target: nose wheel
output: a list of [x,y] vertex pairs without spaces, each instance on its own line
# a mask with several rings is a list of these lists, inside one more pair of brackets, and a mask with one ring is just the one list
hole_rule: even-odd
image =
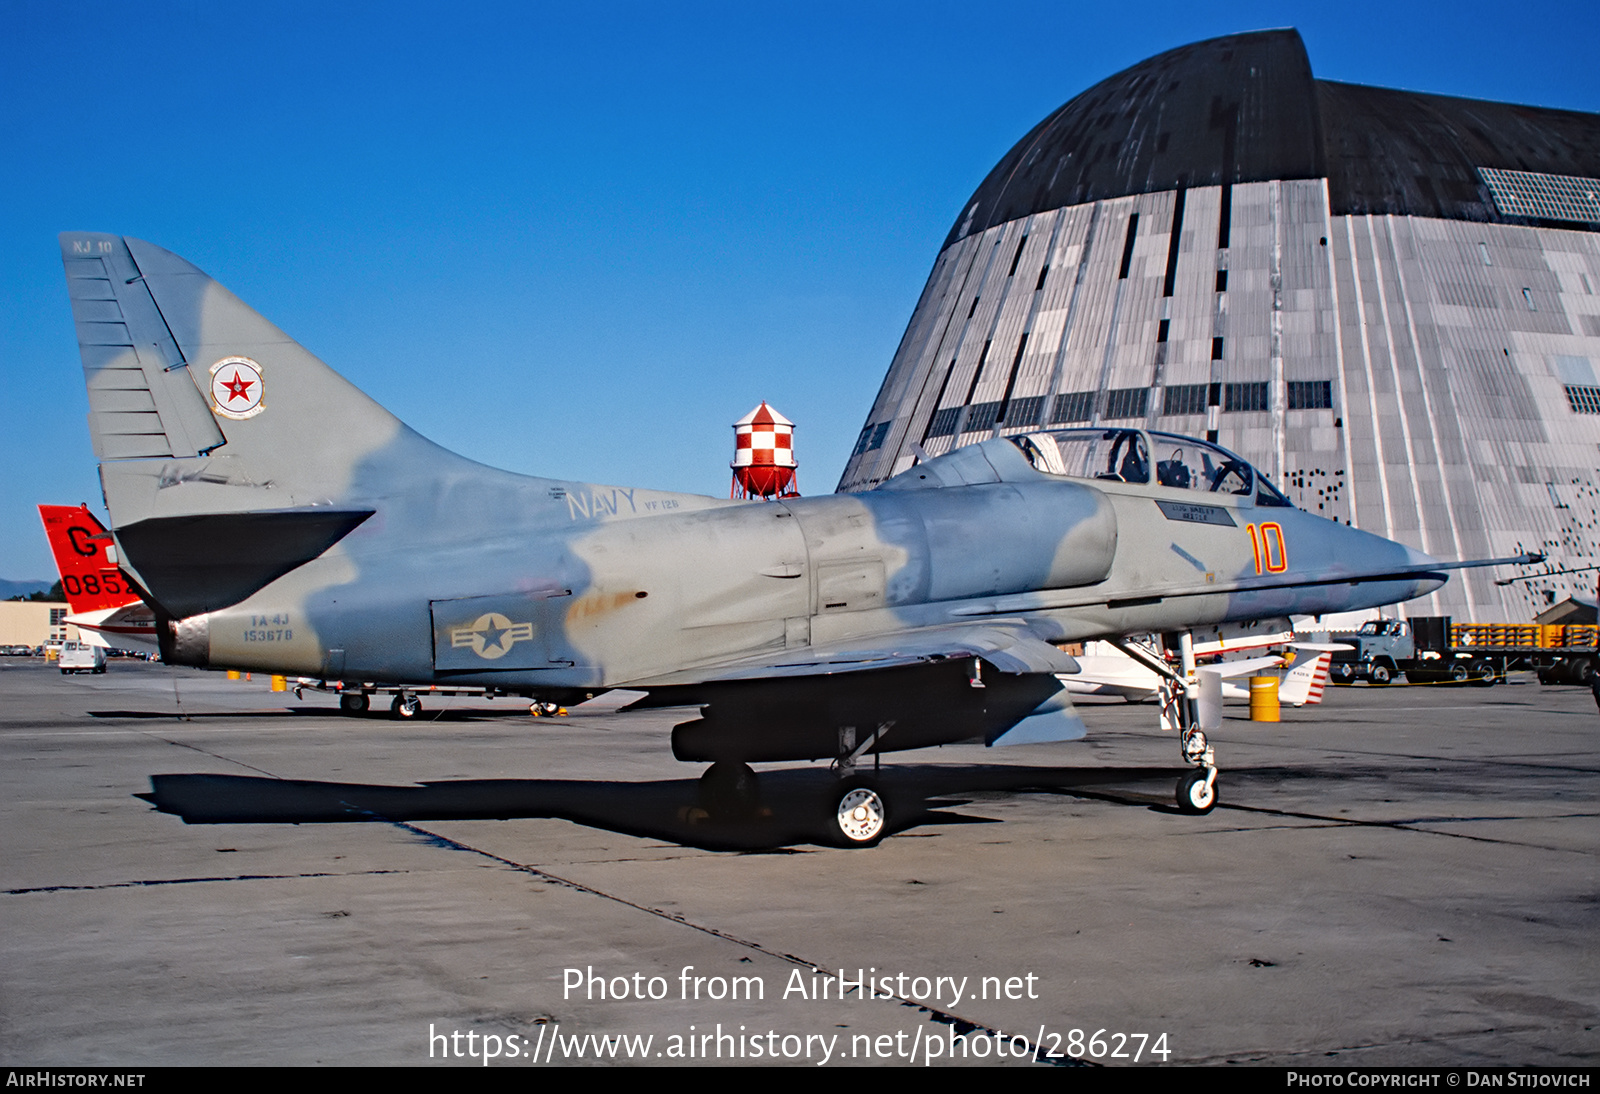
[[1178,781],[1176,795],[1178,809],[1186,814],[1203,815],[1212,811],[1217,801],[1217,770],[1214,760],[1214,751],[1202,730],[1195,728],[1183,732],[1182,749],[1186,762],[1196,765],[1196,769],[1186,774]]
[[1217,801],[1216,768],[1211,767],[1193,770],[1178,781],[1176,794],[1177,804],[1181,812],[1194,815],[1204,815],[1212,811]]

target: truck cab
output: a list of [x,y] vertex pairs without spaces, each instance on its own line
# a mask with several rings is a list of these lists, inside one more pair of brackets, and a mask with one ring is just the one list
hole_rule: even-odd
[[1352,647],[1334,652],[1330,669],[1330,677],[1338,683],[1351,683],[1360,679],[1379,686],[1390,684],[1403,665],[1412,661],[1417,653],[1409,621],[1394,619],[1377,619],[1363,624],[1357,631],[1330,634],[1330,640]]

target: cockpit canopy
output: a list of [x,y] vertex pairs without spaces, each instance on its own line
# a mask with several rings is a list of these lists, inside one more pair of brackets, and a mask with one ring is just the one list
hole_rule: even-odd
[[1016,435],[1009,438],[1039,471],[1062,476],[1155,485],[1198,493],[1233,495],[1253,499],[1257,506],[1293,507],[1288,499],[1246,461],[1214,444],[1179,435],[1126,428],[1081,428]]

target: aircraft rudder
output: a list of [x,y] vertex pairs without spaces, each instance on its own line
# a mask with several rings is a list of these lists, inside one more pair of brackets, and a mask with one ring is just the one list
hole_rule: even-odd
[[136,604],[141,600],[118,570],[111,536],[86,506],[38,505],[40,514],[70,611],[75,615]]

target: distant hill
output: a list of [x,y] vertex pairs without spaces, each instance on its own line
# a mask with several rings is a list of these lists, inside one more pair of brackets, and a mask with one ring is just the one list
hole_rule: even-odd
[[49,581],[14,581],[0,578],[0,600],[5,600],[20,596],[27,596],[37,592],[42,593],[48,591],[53,583]]

